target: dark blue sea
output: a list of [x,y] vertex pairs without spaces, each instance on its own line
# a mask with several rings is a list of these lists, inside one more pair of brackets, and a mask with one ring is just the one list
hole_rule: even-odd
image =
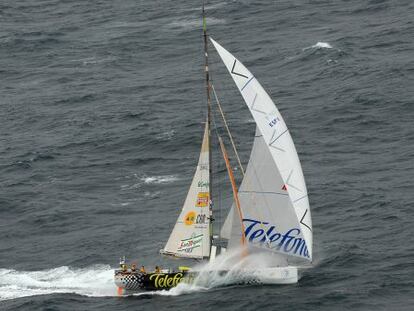
[[[411,0],[289,0],[278,1],[212,0],[206,4],[208,33],[242,61],[254,74],[275,101],[289,127],[301,161],[308,188],[313,220],[314,244],[314,268],[303,270],[299,284],[280,286],[232,286],[172,295],[151,293],[117,298],[111,275],[121,255],[149,267],[181,264],[161,257],[158,252],[164,246],[185,198],[198,159],[206,111],[201,20],[201,1],[117,0],[1,0],[0,5],[0,310],[376,310],[414,310],[414,4]],[[255,129],[254,121],[220,59],[210,45],[210,58],[212,78],[244,164],[248,161]],[[232,200],[224,165],[216,152],[213,158],[217,181],[214,185],[217,229]]]

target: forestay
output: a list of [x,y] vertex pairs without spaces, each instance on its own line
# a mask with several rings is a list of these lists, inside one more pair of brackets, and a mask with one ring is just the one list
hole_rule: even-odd
[[[312,225],[306,186],[302,170],[297,153],[290,134],[280,113],[267,93],[247,68],[231,54],[215,41],[211,40],[231,75],[243,97],[257,125],[256,137],[248,167],[239,192],[247,240],[255,245],[264,247],[279,252],[312,260]],[[232,216],[230,214],[221,233],[229,237],[229,223],[231,223]]]
[[210,241],[209,216],[209,164],[208,135],[208,125],[206,124],[198,165],[195,173],[188,193],[181,212],[177,220],[173,230],[164,249],[160,251],[163,254],[179,257],[199,258],[208,257],[210,254]]

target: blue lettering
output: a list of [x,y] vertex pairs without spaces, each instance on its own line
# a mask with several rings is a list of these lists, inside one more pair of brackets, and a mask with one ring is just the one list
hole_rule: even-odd
[[296,230],[297,234],[300,234],[300,230],[295,228],[296,229],[291,229],[286,233],[284,234],[282,239],[280,243],[279,244],[280,247],[282,247],[284,243],[284,250],[285,252],[289,252],[293,249],[294,245],[290,248],[288,248],[288,247],[290,243],[294,238],[294,236],[290,236],[289,234]]
[[[253,243],[255,238],[259,238],[264,234],[264,230],[262,229],[261,229],[254,231],[250,236],[249,241]],[[265,237],[262,238],[265,239]],[[262,242],[262,241],[263,240],[259,241]]]
[[[248,224],[245,228],[245,236],[247,240],[251,243],[266,243],[267,247],[288,253],[297,254],[309,258],[309,253],[306,244],[305,240],[299,237],[301,233],[300,229],[296,228],[289,229],[286,233],[282,234],[282,233],[276,231],[276,226],[271,225],[267,222],[262,222],[257,220],[251,219],[243,219],[243,222],[247,222]],[[260,228],[256,225],[260,224]]]
[[270,127],[274,127],[272,126],[276,125],[277,122],[281,120],[277,117],[273,119],[273,120],[268,123]]
[[276,233],[274,234],[269,238],[270,242],[270,243],[275,242],[280,239],[281,235],[280,233]]
[[[303,256],[304,256],[304,253],[306,248],[306,244],[304,240],[300,238],[297,238],[296,241],[297,241],[297,245],[294,251],[295,255],[299,250],[299,254]],[[306,257],[308,257],[307,255]]]
[[246,238],[247,238],[249,234],[252,229],[256,224],[260,223],[259,221],[255,220],[247,219],[243,219],[243,222],[247,221],[248,222],[252,222],[252,224],[245,229],[245,234]]
[[270,241],[269,237],[275,227],[276,226],[271,226],[263,237],[260,242],[262,243],[266,242],[270,243]]

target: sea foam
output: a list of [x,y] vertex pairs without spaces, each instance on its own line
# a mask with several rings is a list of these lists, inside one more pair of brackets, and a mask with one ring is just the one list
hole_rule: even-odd
[[5,300],[37,295],[64,293],[70,293],[93,297],[116,296],[116,287],[113,280],[114,270],[108,265],[95,265],[87,268],[74,268],[63,266],[51,269],[36,271],[18,271],[11,269],[0,269],[0,301]]

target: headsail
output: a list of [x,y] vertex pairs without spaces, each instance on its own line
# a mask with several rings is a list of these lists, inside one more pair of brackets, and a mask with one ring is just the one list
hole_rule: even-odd
[[[296,150],[286,125],[280,113],[267,93],[247,68],[231,54],[215,41],[211,40],[231,75],[243,97],[257,125],[258,129],[248,168],[239,193],[244,217],[245,235],[250,243],[292,255],[312,260],[312,225],[306,186],[302,170]],[[225,225],[224,232],[229,231]],[[231,223],[230,218],[225,223]]]
[[183,207],[172,232],[165,247],[161,253],[178,257],[201,258],[210,256],[210,237],[209,214],[209,161],[208,138],[208,124],[206,124],[204,134],[198,165]]

